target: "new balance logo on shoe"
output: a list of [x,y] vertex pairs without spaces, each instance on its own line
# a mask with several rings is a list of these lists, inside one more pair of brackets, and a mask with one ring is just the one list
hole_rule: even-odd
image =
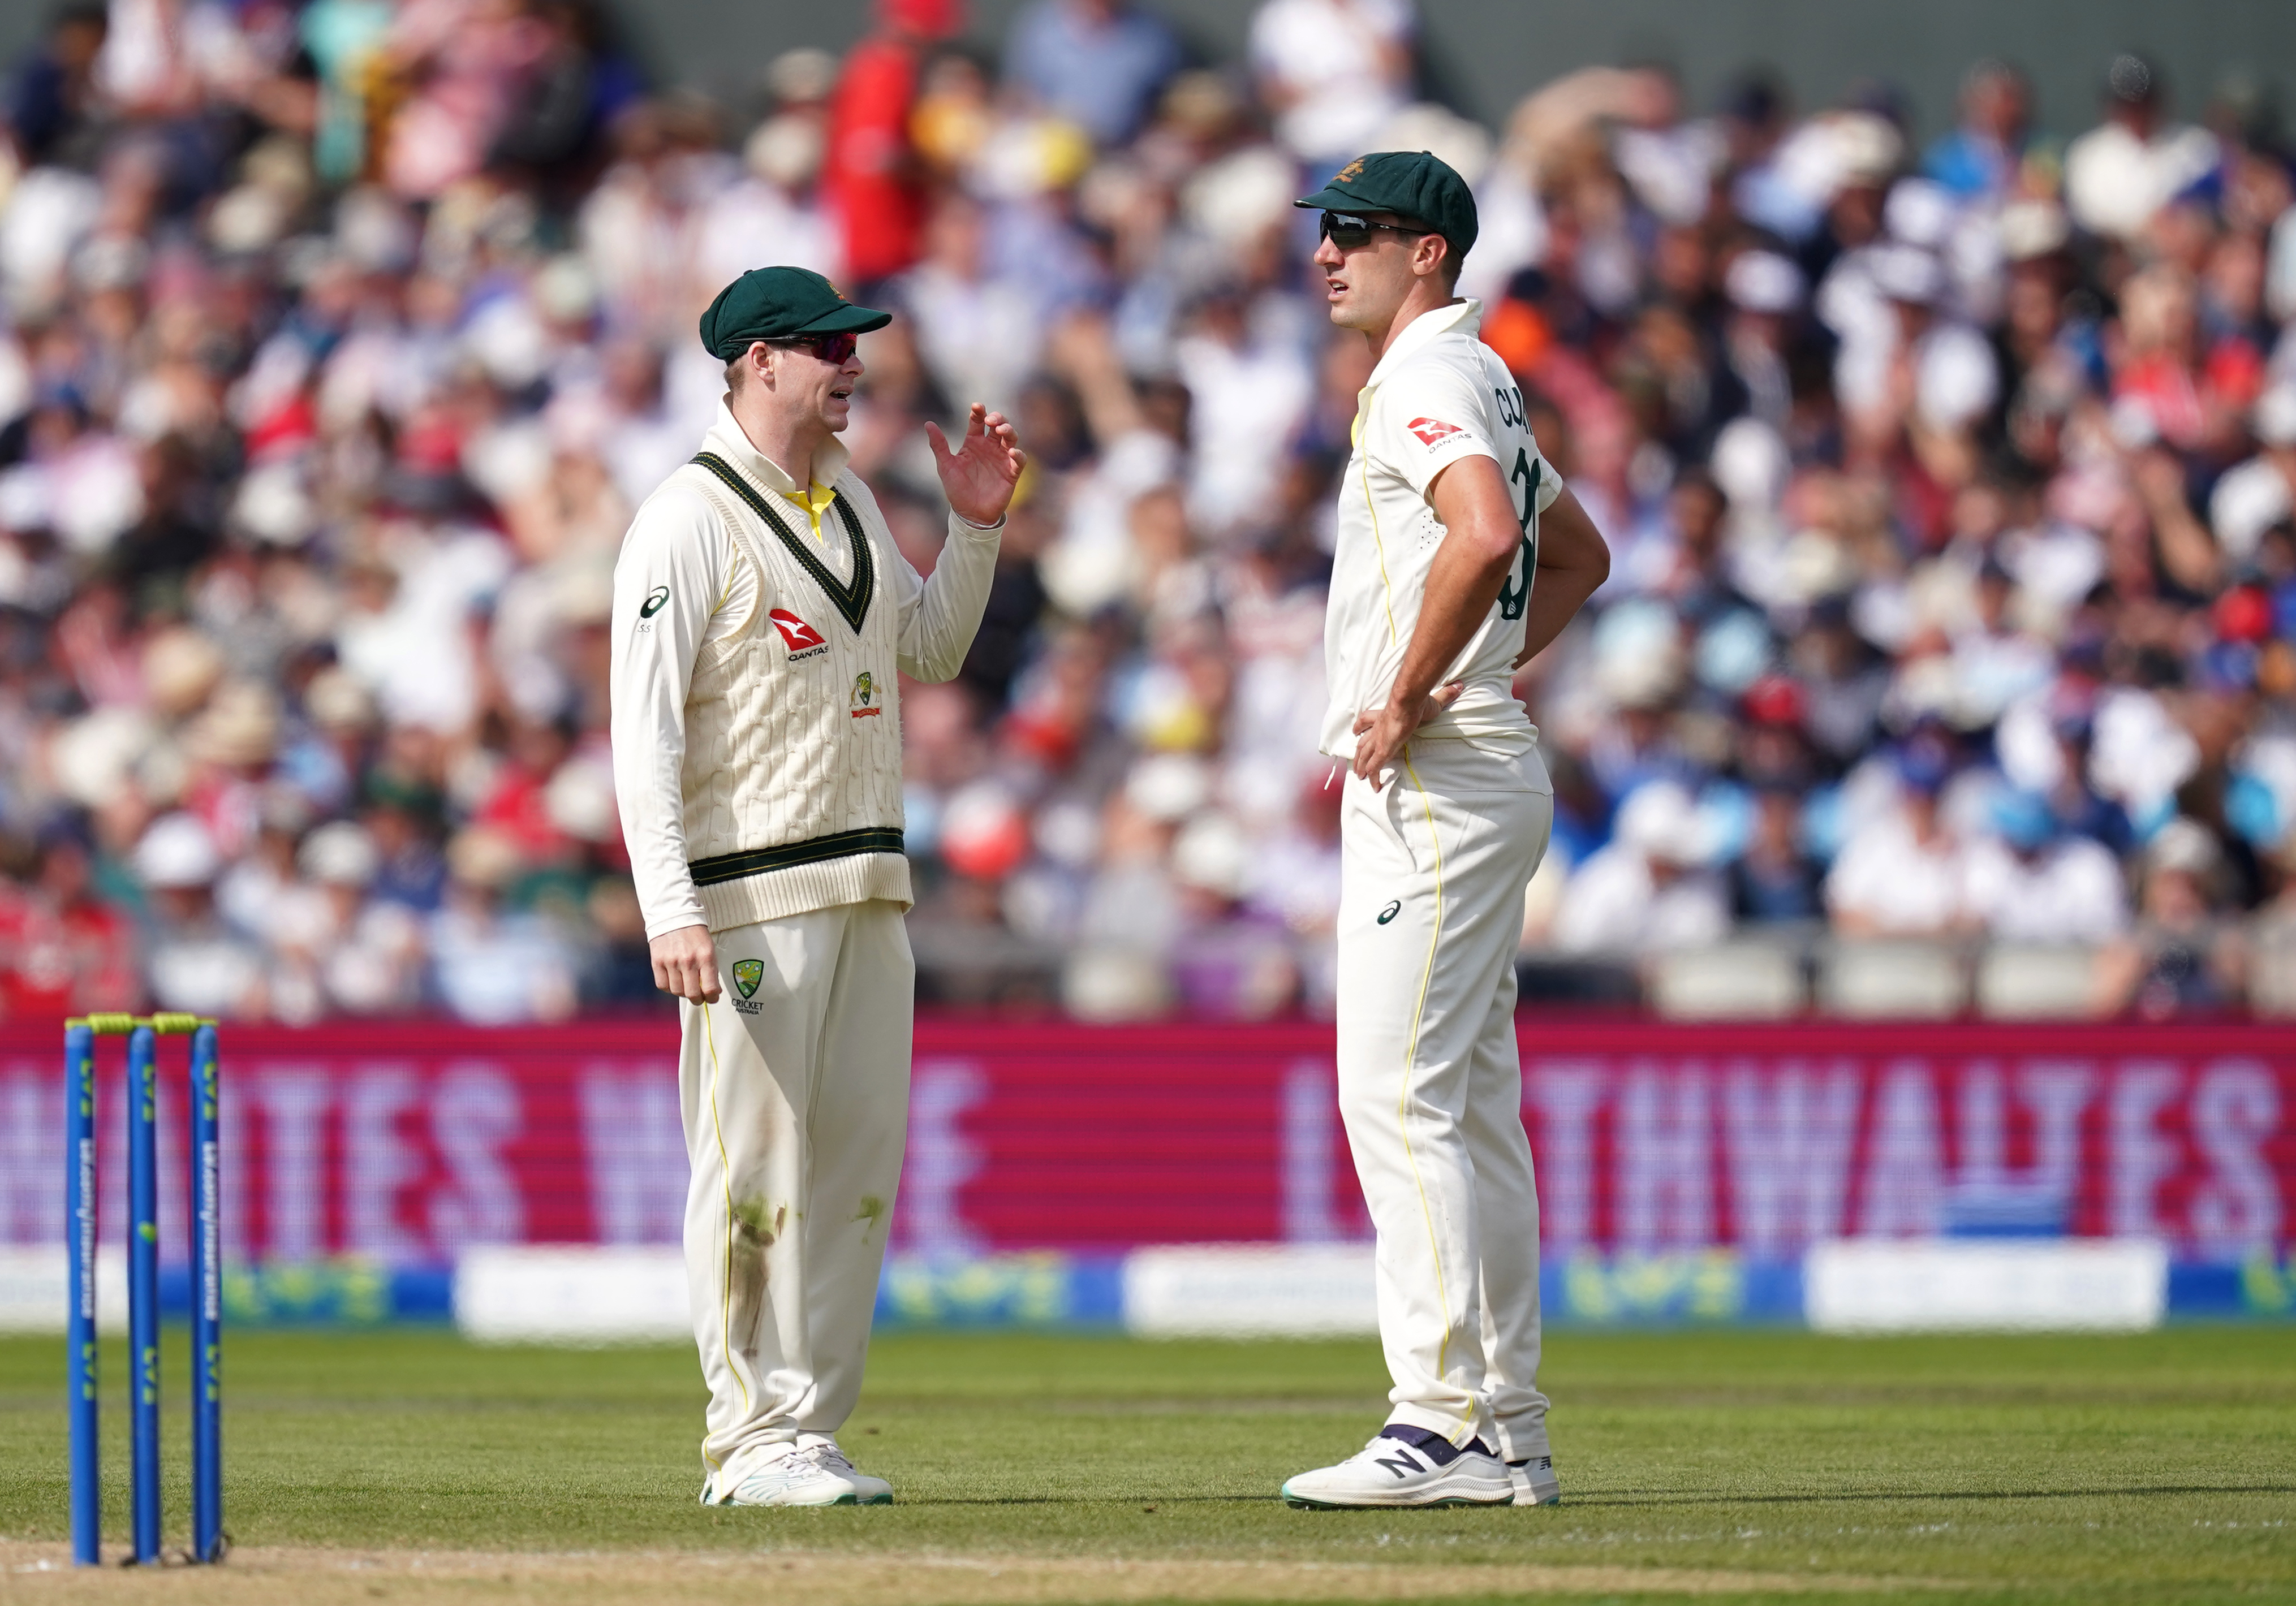
[[1427,1468],[1405,1452],[1398,1450],[1391,1456],[1380,1456],[1375,1458],[1377,1464],[1388,1470],[1399,1479],[1427,1471]]

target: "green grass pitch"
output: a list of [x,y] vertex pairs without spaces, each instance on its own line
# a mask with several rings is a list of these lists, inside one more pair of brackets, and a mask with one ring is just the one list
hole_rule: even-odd
[[[1560,1569],[1540,1599],[1758,1597],[1814,1586],[1795,1596],[2147,1602],[2296,1597],[2296,1332],[2264,1327],[2173,1329],[2147,1336],[1837,1340],[1790,1332],[1555,1333],[1546,1373],[1566,1504],[1555,1509],[1366,1513],[1295,1512],[1275,1498],[1284,1475],[1350,1453],[1380,1422],[1386,1379],[1370,1342],[1150,1343],[1095,1337],[885,1335],[876,1343],[863,1405],[842,1438],[857,1462],[896,1482],[893,1508],[783,1512],[698,1508],[700,1388],[691,1351],[666,1348],[576,1351],[472,1348],[443,1332],[231,1335],[226,1354],[227,1524],[240,1549],[234,1569],[310,1550],[656,1557],[668,1580],[683,1566],[717,1568],[714,1598],[768,1599],[724,1584],[757,1556],[803,1556],[825,1569],[906,1556],[1253,1564],[1250,1572],[1168,1575],[1185,1598],[1414,1600],[1415,1579],[1471,1599],[1478,1568]],[[61,1342],[0,1340],[1,1599],[72,1598],[77,1579],[26,1580],[61,1557],[66,1515]],[[124,1356],[105,1354],[107,1535],[115,1551],[127,1529]],[[181,1330],[167,1359],[169,1542],[181,1544],[186,1500]],[[1029,1600],[1142,1599],[1086,1572],[1013,1587]],[[530,1598],[684,1600],[676,1591],[586,1594],[570,1586]],[[980,1572],[964,1600],[995,1595]],[[336,1599],[318,1586],[277,1598]],[[921,1583],[906,1606],[941,1597]]]

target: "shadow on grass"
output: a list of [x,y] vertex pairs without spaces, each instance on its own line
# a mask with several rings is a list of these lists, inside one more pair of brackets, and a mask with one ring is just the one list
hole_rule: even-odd
[[[2263,1484],[2217,1486],[2191,1485],[2104,1487],[2071,1489],[1962,1490],[1913,1490],[1738,1495],[1687,1494],[1567,1494],[1559,1510],[1712,1505],[1785,1505],[1927,1501],[2030,1501],[2104,1497],[2296,1494],[2296,1485]],[[1280,1502],[1280,1494],[1272,1492],[1241,1494],[1145,1494],[1115,1497],[1055,1495],[903,1499],[898,1504],[911,1510],[935,1507],[1117,1507],[1144,1504],[1175,1507],[1196,1505],[1250,1505]],[[1456,1506],[1385,1506],[1355,1508],[1375,1512],[1466,1509]]]
[[2296,1485],[2267,1484],[2223,1486],[2146,1486],[2102,1487],[2071,1489],[1960,1490],[1915,1490],[1816,1493],[1801,1495],[1568,1495],[1564,1504],[1577,1507],[1603,1506],[1784,1504],[1815,1504],[1931,1500],[1980,1501],[2047,1500],[2118,1496],[2159,1496],[2296,1493]]

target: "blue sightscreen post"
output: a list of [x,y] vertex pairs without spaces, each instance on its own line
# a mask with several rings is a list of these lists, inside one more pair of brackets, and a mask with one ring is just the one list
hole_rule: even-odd
[[204,1563],[220,1561],[222,1495],[220,1430],[221,1245],[219,1125],[219,1055],[217,1023],[204,1020],[193,1035],[190,1069],[193,1242],[192,1246],[193,1343],[193,1509],[194,1560]]
[[101,1521],[98,1437],[98,1364],[96,1332],[96,1140],[93,1027],[83,1019],[67,1021],[65,1036],[65,1179],[68,1302],[68,1391],[70,1527],[73,1562],[85,1566],[100,1562]]
[[156,1134],[157,1102],[155,1034],[149,1022],[139,1022],[130,1036],[128,1051],[129,1222],[128,1245],[133,1534],[135,1561],[147,1564],[159,1561],[161,1519],[160,1482],[158,1234]]

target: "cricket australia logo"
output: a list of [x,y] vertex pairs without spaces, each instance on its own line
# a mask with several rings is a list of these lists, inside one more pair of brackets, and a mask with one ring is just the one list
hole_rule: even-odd
[[731,973],[734,987],[742,1000],[752,998],[762,980],[764,967],[762,960],[751,958],[737,961],[732,967]]
[[865,670],[857,675],[854,683],[851,697],[850,717],[857,719],[877,716],[883,711],[875,702],[876,692],[873,674]]
[[1361,158],[1351,161],[1332,178],[1330,183],[1334,185],[1349,182],[1359,176],[1363,172],[1365,164]]

